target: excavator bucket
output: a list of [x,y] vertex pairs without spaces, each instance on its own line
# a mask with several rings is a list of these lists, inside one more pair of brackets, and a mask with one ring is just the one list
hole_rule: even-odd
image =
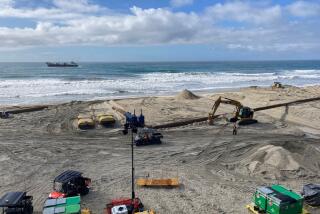
[[149,178],[138,178],[136,182],[138,186],[142,186],[157,187],[178,187],[179,185],[179,179],[177,178],[163,178],[159,179]]

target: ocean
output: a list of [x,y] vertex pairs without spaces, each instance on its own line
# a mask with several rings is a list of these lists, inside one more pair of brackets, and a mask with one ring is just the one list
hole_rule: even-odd
[[251,86],[269,86],[275,81],[279,81],[285,84],[297,86],[307,86],[320,84],[320,61],[252,61],[248,62],[242,61],[223,61],[219,62],[193,62],[117,63],[79,63],[81,67],[73,68],[48,68],[45,63],[0,63],[0,105],[15,105],[46,104],[66,102],[76,100],[87,100],[155,95],[169,95],[185,89],[196,91],[213,91]]

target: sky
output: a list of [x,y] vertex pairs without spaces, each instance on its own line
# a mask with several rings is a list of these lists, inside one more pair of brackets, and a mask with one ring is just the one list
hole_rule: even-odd
[[0,0],[0,61],[4,62],[27,61],[95,61],[110,62],[133,61],[200,61],[223,60],[276,60],[299,59],[320,59],[320,0],[277,1],[267,0],[224,1],[206,0]]

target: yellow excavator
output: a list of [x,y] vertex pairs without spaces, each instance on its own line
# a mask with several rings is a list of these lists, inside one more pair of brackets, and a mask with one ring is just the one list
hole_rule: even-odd
[[213,119],[215,118],[215,114],[217,110],[221,103],[235,106],[234,117],[230,118],[230,122],[238,123],[238,125],[248,125],[250,124],[257,123],[257,120],[253,119],[254,111],[249,107],[244,106],[238,101],[220,96],[215,102],[209,114],[208,121],[211,126],[213,123]]

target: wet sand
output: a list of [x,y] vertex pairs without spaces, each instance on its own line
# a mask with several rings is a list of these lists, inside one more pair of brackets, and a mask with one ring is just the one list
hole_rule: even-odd
[[[153,208],[159,213],[165,214],[170,213],[247,213],[244,207],[251,202],[252,194],[256,186],[280,183],[300,193],[304,184],[320,182],[320,101],[256,112],[255,117],[260,123],[239,128],[238,135],[232,135],[232,124],[227,123],[224,117],[217,119],[212,127],[204,123],[198,123],[181,127],[160,130],[164,136],[164,144],[135,148],[136,177],[167,177],[179,177],[181,184],[179,188],[165,189],[136,187],[136,195],[141,198],[146,207]],[[56,175],[65,170],[72,169],[81,171],[93,180],[91,192],[82,198],[83,205],[92,209],[94,213],[102,213],[106,203],[114,197],[130,197],[131,193],[129,136],[123,136],[121,130],[122,115],[113,110],[111,106],[117,106],[129,111],[142,109],[148,125],[154,125],[196,117],[206,116],[211,108],[215,99],[220,95],[237,100],[250,107],[256,107],[320,96],[320,86],[303,88],[289,87],[282,89],[260,88],[248,88],[237,91],[221,93],[201,94],[196,97],[191,97],[180,94],[175,96],[128,99],[109,101],[73,102],[51,106],[47,109],[41,111],[17,114],[13,118],[1,120],[0,127],[0,159],[1,195],[7,191],[26,190],[34,196],[35,210],[41,213],[43,203],[52,189],[52,181]],[[118,120],[116,128],[105,128],[98,125],[95,129],[84,131],[76,128],[76,119],[79,114],[94,116],[102,112],[112,112]],[[230,117],[233,110],[232,106],[222,105],[217,114],[226,113],[226,117]],[[310,213],[320,213],[319,209],[315,209]]]

